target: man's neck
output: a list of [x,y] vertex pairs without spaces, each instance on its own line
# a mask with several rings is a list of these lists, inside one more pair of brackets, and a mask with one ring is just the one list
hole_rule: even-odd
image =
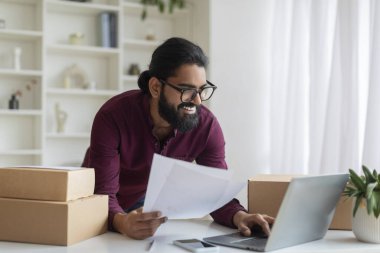
[[150,112],[152,120],[153,126],[152,134],[160,141],[162,141],[166,139],[172,133],[173,129],[173,127],[159,115],[158,109],[158,105],[155,101],[151,100],[150,101]]

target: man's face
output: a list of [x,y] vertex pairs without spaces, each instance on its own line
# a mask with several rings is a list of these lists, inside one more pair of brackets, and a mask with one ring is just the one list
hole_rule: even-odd
[[[191,101],[187,102],[181,102],[181,92],[178,91],[167,85],[162,85],[158,105],[159,115],[172,126],[181,132],[189,131],[197,127],[199,120],[199,114],[201,101],[198,95]],[[183,65],[176,71],[176,76],[168,78],[166,81],[180,88],[194,88],[198,89],[206,83],[206,78],[205,69],[196,65]]]

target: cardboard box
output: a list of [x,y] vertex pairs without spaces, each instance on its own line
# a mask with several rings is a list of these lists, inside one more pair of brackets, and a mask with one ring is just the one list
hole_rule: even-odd
[[[294,176],[295,175],[260,175],[248,180],[248,213],[263,213],[271,216],[276,217],[289,183]],[[330,228],[331,229],[348,230],[352,230],[352,200],[342,196],[338,203]]]
[[70,245],[106,232],[107,230],[108,208],[108,195],[94,195],[89,197],[79,199],[66,202],[58,202],[16,199],[0,198],[0,240],[58,245]]
[[94,169],[84,168],[61,169],[27,167],[23,168],[19,167],[13,168],[0,168],[0,197],[11,198],[57,201],[67,201],[89,196],[93,195],[94,191],[95,179]]

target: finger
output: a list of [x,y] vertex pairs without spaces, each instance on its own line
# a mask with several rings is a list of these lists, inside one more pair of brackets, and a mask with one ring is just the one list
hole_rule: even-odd
[[158,228],[151,228],[149,229],[144,229],[136,231],[135,235],[134,233],[134,238],[137,239],[141,240],[144,239],[151,237],[154,235],[157,229]]
[[249,236],[251,235],[251,231],[249,227],[242,223],[240,224],[239,225],[238,229],[241,234],[245,236]]
[[258,214],[255,216],[256,222],[259,226],[260,225],[265,234],[268,236],[270,235],[270,229],[268,221],[265,219],[266,215],[262,215]]
[[153,236],[161,224],[167,221],[167,217],[162,217],[162,218],[148,222],[138,222],[140,223],[136,228],[136,230],[134,234],[137,237],[141,239],[144,239]]
[[139,222],[140,221],[155,219],[160,218],[162,216],[161,212],[157,211],[158,212],[153,212],[141,213],[138,218]]
[[159,227],[159,226],[167,221],[167,217],[161,217],[157,219],[138,221],[136,225],[137,225],[138,229],[146,229],[155,228]]
[[273,224],[275,220],[276,219],[272,217],[264,214],[265,215],[262,215],[265,220],[270,224]]

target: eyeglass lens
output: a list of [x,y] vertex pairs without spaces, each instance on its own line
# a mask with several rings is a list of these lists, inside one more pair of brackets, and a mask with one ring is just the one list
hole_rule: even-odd
[[[195,98],[198,92],[197,90],[185,90],[182,94],[182,101],[186,102],[190,102],[191,101]],[[200,92],[200,97],[202,101],[208,100],[212,95],[213,93],[213,88],[211,87],[204,87]]]

